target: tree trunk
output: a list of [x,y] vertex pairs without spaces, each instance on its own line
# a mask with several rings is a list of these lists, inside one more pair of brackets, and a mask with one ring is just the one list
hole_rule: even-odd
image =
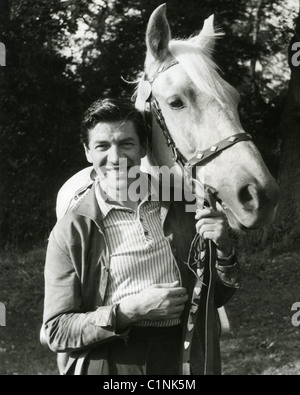
[[[264,0],[259,0],[255,8],[254,12],[252,25],[253,25],[252,34],[252,41],[253,49],[256,49],[256,47],[258,43],[258,38],[260,30],[261,21],[263,14],[263,9],[265,4]],[[258,59],[258,55],[256,50],[252,55],[250,70],[251,70],[251,83],[252,99],[254,103],[256,97],[259,90],[257,84],[257,79],[256,70]]]
[[[281,192],[281,196],[278,211],[276,223],[277,227],[287,235],[291,235],[300,236],[300,64],[298,67],[295,62],[295,55],[296,51],[292,49],[293,44],[300,41],[300,14],[296,26],[295,34],[291,41],[289,48],[289,63],[291,70],[291,77],[286,104],[283,113],[280,128],[282,139],[282,149],[279,176],[278,180]],[[294,62],[292,60],[294,55]]]

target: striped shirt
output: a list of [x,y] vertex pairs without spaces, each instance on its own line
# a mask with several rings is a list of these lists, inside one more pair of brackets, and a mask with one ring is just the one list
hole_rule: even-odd
[[[169,243],[165,237],[163,232],[162,219],[160,215],[160,203],[156,201],[151,201],[151,195],[148,195],[139,205],[137,211],[131,209],[123,206],[111,204],[104,200],[101,191],[100,182],[97,180],[96,195],[102,213],[104,217],[103,221],[104,231],[110,254],[110,265],[108,285],[104,305],[111,305],[120,303],[124,299],[134,295],[138,295],[141,291],[155,284],[172,283],[178,280],[181,286],[181,280],[179,271]],[[180,319],[165,321],[141,321],[135,325],[142,326],[151,326],[160,327],[171,326],[179,324]]]

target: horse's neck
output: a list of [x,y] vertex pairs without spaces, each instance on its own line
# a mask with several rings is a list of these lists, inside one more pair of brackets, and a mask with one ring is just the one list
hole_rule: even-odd
[[152,150],[151,154],[155,163],[159,166],[166,166],[171,168],[175,165],[172,154],[171,148],[168,146],[163,132],[153,116],[152,123]]
[[175,163],[172,154],[172,150],[167,144],[163,133],[156,121],[154,116],[152,120],[151,143],[151,152],[149,148],[147,157],[142,159],[142,171],[150,174],[157,179],[161,179],[161,175],[164,174],[164,177],[168,177],[168,169],[170,169],[169,174],[176,174],[176,177],[170,176],[169,181],[170,181],[170,185],[174,187],[174,180],[177,185],[181,185],[183,177],[182,169]]
[[146,157],[142,158],[141,166],[141,170],[146,173],[151,174],[152,168],[157,165],[154,161],[154,160],[151,154],[148,154]]
[[171,149],[167,145],[164,135],[154,116],[152,116],[151,144],[151,151],[149,148],[147,158],[143,160],[142,165],[149,169],[154,166],[157,167],[168,166],[166,167],[172,168],[174,165]]

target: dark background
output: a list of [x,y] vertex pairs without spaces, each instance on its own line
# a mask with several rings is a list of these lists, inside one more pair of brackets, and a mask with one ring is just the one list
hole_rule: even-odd
[[[7,306],[7,328],[0,328],[0,374],[57,374],[55,355],[38,343],[43,310],[43,274],[45,250],[50,232],[55,223],[55,203],[58,190],[69,177],[87,165],[79,139],[79,126],[83,112],[96,99],[106,97],[131,97],[134,86],[123,81],[135,81],[143,69],[145,54],[145,34],[147,21],[155,8],[164,2],[159,0],[97,0],[66,0],[0,0],[0,39],[7,47],[7,66],[0,68],[0,299]],[[231,335],[222,341],[224,374],[300,374],[299,328],[292,325],[292,305],[299,300],[300,222],[300,68],[291,65],[291,43],[300,41],[299,5],[297,0],[167,0],[169,20],[174,37],[187,37],[200,31],[205,18],[214,13],[216,23],[226,34],[218,41],[214,57],[225,79],[239,90],[241,97],[240,112],[243,128],[252,135],[268,166],[280,186],[280,201],[276,220],[269,228],[239,236],[239,253],[243,271],[243,286],[229,304],[228,309],[232,328]]]
[[[134,81],[142,70],[145,54],[145,36],[146,24],[151,13],[163,1],[155,0],[123,0],[97,1],[100,5],[92,7],[93,1],[75,0],[62,1],[52,0],[1,0],[0,11],[1,18],[0,39],[7,47],[7,67],[0,67],[0,167],[1,174],[0,241],[2,247],[21,248],[46,239],[55,222],[55,200],[58,189],[71,175],[87,165],[79,141],[79,125],[83,112],[96,98],[109,96],[118,97],[131,97],[134,86],[124,82],[121,77],[128,81]],[[243,126],[253,137],[274,176],[278,177],[280,162],[282,137],[279,126],[287,96],[289,79],[288,56],[288,45],[294,33],[295,9],[290,1],[266,1],[192,0],[186,1],[168,0],[168,16],[174,37],[188,37],[201,29],[205,18],[214,13],[217,25],[227,34],[218,41],[215,58],[223,73],[224,78],[237,88],[242,96],[240,111]],[[88,31],[76,36],[78,29],[82,32],[82,23]]]

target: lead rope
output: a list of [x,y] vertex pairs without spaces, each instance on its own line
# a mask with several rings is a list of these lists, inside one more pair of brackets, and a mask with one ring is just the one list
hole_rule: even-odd
[[[210,375],[214,374],[214,329],[216,309],[214,298],[216,275],[216,246],[211,240],[205,241],[198,233],[194,239],[191,246],[188,262],[188,266],[196,276],[195,284],[190,304],[190,309],[187,321],[187,326],[183,335],[184,338],[182,352],[183,361],[182,362],[182,375],[191,375],[191,349],[192,341],[198,318],[199,310],[202,310],[204,320],[199,323],[203,329],[204,333],[204,342],[203,346],[204,358],[204,375]],[[212,209],[216,209],[216,204],[210,190],[206,190],[207,202]],[[198,208],[202,208],[198,204]]]
[[[204,371],[204,375],[214,375],[214,334],[215,312],[215,303],[214,296],[215,292],[216,274],[216,260],[217,256],[216,251],[216,247],[212,240],[208,240],[209,251],[208,268],[209,272],[209,276],[208,291],[206,301],[205,333],[205,348]],[[216,210],[216,203],[212,196],[211,192],[212,191],[208,190],[207,197],[209,205],[213,210]]]

